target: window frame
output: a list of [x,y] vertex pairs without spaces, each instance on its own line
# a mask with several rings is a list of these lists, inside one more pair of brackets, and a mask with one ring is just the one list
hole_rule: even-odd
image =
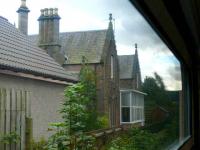
[[[143,126],[145,121],[144,110],[144,97],[146,94],[147,93],[142,93],[142,92],[130,89],[125,89],[127,90],[120,90],[120,124],[127,124],[142,123]],[[122,109],[123,108],[129,108],[129,120],[131,121],[127,122],[124,122],[122,116],[123,118]],[[129,106],[123,106],[122,103],[122,93],[128,93],[129,101]],[[138,98],[139,102],[138,100],[137,102],[136,95],[143,96],[143,98]],[[133,112],[134,112],[138,111],[137,115],[136,113],[134,120],[133,117]],[[137,105],[133,105],[133,94],[135,97],[135,104]],[[139,103],[142,99],[142,103],[139,104],[138,101]],[[140,119],[135,119],[138,118]]]
[[[199,120],[200,112],[199,103],[199,90],[200,72],[199,65],[195,59],[197,58],[192,52],[197,50],[195,46],[190,42],[188,43],[191,45],[186,45],[184,41],[179,41],[177,38],[175,42],[170,35],[171,35],[168,29],[169,28],[163,28],[163,25],[155,14],[160,10],[150,9],[151,8],[156,8],[152,6],[156,4],[158,5],[158,3],[146,3],[149,1],[130,0],[130,1],[136,8],[150,25],[156,33],[163,41],[169,48],[174,55],[175,55],[180,62],[181,66],[181,71],[182,77],[186,75],[188,75],[188,77],[184,79],[183,77],[182,82],[182,88],[185,88],[186,84],[185,81],[189,82],[188,83],[189,88],[187,92],[189,92],[189,96],[187,100],[189,104],[189,121],[188,119],[190,126],[189,128],[190,132],[190,136],[180,143],[179,147],[176,147],[177,149],[182,150],[196,149],[200,147],[199,141],[200,139],[200,134],[199,129],[200,125]],[[173,16],[166,17],[167,12],[166,14],[166,9],[162,9],[165,10],[165,13],[162,13],[166,18],[161,20],[165,20],[165,22],[170,21],[173,23],[171,18],[169,18]],[[183,93],[183,97],[185,100],[184,93],[185,95],[184,90]],[[173,32],[173,37],[175,37],[174,33]],[[176,34],[176,37],[180,35]],[[170,26],[171,28],[174,26]],[[183,34],[179,36],[183,36]],[[179,32],[177,33],[180,33],[180,29]]]

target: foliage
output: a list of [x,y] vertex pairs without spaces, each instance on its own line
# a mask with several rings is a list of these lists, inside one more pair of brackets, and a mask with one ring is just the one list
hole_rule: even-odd
[[129,134],[125,134],[120,137],[117,138],[112,141],[107,149],[110,150],[157,150],[158,148],[158,143],[157,136],[155,136],[155,134],[148,132],[148,131],[137,128],[133,128],[127,133]]
[[33,140],[32,139],[31,145],[32,143],[32,150],[48,150],[46,146],[47,142],[44,138],[43,136],[38,142],[37,142]]
[[169,117],[167,117],[164,121],[151,124],[149,124],[141,129],[142,128],[134,128],[130,129],[127,133],[114,139],[107,145],[107,149],[110,150],[156,150],[165,149],[175,141],[178,140],[179,133],[179,129],[178,108],[178,104],[170,99],[167,94],[164,83],[161,77],[156,73],[155,72],[154,77],[146,77],[142,86],[143,91],[148,94],[145,97],[145,107],[154,107],[158,105],[163,107],[167,109],[169,112]]
[[49,150],[61,150],[76,149],[80,150],[89,149],[93,150],[95,139],[91,136],[85,134],[85,132],[96,129],[100,128],[102,124],[101,120],[99,121],[97,116],[96,107],[96,92],[95,77],[94,73],[87,65],[83,64],[83,66],[80,72],[80,82],[71,86],[67,87],[64,92],[65,94],[65,99],[60,112],[62,114],[63,122],[55,123],[51,124],[52,129],[55,133],[49,138],[47,146]]
[[107,146],[107,150],[155,150],[166,149],[167,146],[177,139],[177,136],[174,136],[174,128],[175,126],[171,122],[165,125],[169,127],[167,127],[159,131],[160,132],[152,133],[151,131],[144,129],[137,128],[133,128],[128,131],[128,133],[122,135],[112,140]]
[[146,103],[150,103],[154,105],[160,105],[165,107],[169,107],[170,103],[169,105],[169,98],[167,94],[163,80],[161,76],[160,76],[156,73],[154,73],[154,78],[152,77],[147,77],[144,79],[144,83],[142,84],[142,88],[143,92],[147,93],[147,96],[145,96],[145,101]]
[[15,132],[10,132],[12,133],[1,135],[0,138],[0,143],[6,144],[17,143],[20,141],[20,136]]
[[108,128],[109,126],[109,122],[108,115],[101,115],[103,116],[98,116],[97,120],[98,124],[97,126],[100,128]]

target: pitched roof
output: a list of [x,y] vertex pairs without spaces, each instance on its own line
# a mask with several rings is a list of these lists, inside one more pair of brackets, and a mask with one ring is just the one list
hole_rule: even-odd
[[119,70],[120,74],[119,72],[120,79],[129,79],[133,78],[133,74],[135,66],[134,68],[134,61],[135,55],[120,55],[118,56],[119,64]]
[[32,41],[28,40],[27,36],[23,34],[11,24],[4,18],[0,16],[0,69],[5,69],[20,72],[27,73],[44,77],[67,81],[75,81],[76,79],[71,75],[67,73],[66,72],[60,65],[43,50],[32,44]]
[[[101,60],[103,52],[106,39],[107,31],[109,30],[96,30],[92,31],[86,31],[72,32],[68,32],[60,33],[61,50],[65,52],[68,58],[66,64],[78,64],[82,63],[82,56],[85,56],[89,64],[90,63],[97,63],[101,62]],[[38,35],[32,35],[28,37],[31,40],[36,44],[38,44]]]

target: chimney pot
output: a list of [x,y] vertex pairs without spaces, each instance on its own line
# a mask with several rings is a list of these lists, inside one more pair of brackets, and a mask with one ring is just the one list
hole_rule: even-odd
[[48,8],[48,16],[50,16],[50,8]]
[[48,9],[46,7],[44,10],[44,16],[48,16]]
[[41,11],[41,16],[44,16],[44,9],[39,10]]
[[48,9],[50,10],[50,16],[53,16],[53,8]]
[[55,8],[54,11],[54,15],[58,15],[58,8]]
[[26,0],[21,0],[21,7],[26,7]]

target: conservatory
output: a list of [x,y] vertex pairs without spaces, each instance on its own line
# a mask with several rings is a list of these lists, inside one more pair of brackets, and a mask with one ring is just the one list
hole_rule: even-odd
[[139,91],[130,89],[129,90],[125,89],[127,90],[120,90],[120,124],[128,124],[141,123],[142,127],[143,126],[145,121],[144,114],[144,97],[146,94]]

